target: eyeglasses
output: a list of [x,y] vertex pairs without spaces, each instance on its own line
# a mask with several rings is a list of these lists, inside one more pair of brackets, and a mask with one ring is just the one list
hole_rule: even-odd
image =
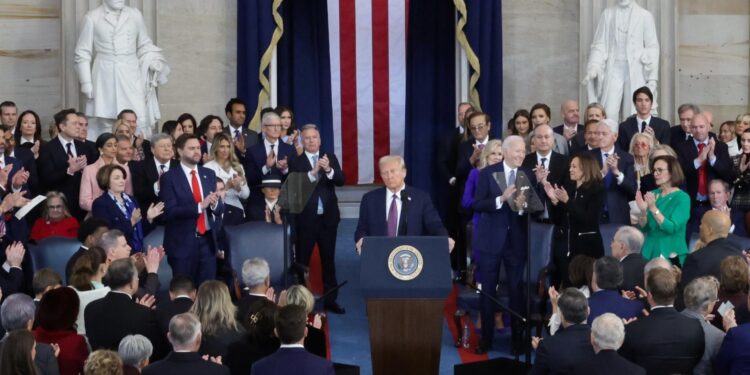
[[482,130],[488,126],[485,124],[479,124],[475,126],[469,126],[469,128],[471,131]]
[[47,207],[50,210],[62,210],[63,208],[63,206],[61,205],[51,205]]
[[279,124],[266,124],[268,125],[264,125],[264,127],[271,128],[281,128],[281,125]]
[[658,168],[654,168],[653,172],[654,174],[658,173],[660,174],[666,172],[668,172],[668,169]]

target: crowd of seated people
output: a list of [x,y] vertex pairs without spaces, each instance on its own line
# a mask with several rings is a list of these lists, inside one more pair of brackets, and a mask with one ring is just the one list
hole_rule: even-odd
[[[0,141],[5,151],[0,157],[0,244],[3,329],[8,332],[0,350],[0,370],[16,373],[99,373],[110,367],[142,373],[266,373],[279,371],[291,356],[325,372],[330,369],[306,353],[326,357],[325,320],[315,313],[312,293],[300,284],[277,294],[270,285],[269,265],[261,258],[247,259],[235,280],[246,288],[234,288],[230,276],[199,282],[191,275],[174,274],[167,295],[157,298],[164,247],[148,247],[143,239],[168,221],[161,191],[162,174],[182,166],[178,149],[183,133],[200,137],[200,164],[216,174],[218,198],[224,206],[222,220],[209,222],[216,242],[227,241],[222,229],[252,221],[281,224],[280,187],[304,155],[311,163],[310,181],[338,173],[334,155],[317,155],[320,139],[295,126],[293,109],[284,106],[264,111],[261,134],[246,128],[246,105],[236,98],[228,102],[223,116],[183,114],[166,123],[148,140],[136,130],[138,113],[124,108],[109,132],[88,139],[87,116],[71,108],[55,114],[50,139],[42,139],[40,118],[32,109],[21,112],[14,102],[0,102]],[[712,115],[689,103],[679,107],[679,126],[651,115],[652,92],[644,86],[632,93],[638,112],[618,125],[597,102],[587,105],[582,124],[577,103],[567,99],[560,104],[561,125],[553,126],[550,106],[541,102],[515,112],[506,129],[492,129],[489,116],[462,102],[457,134],[450,134],[447,151],[455,156],[437,158],[455,197],[434,197],[460,205],[461,219],[454,220],[453,234],[481,224],[493,209],[481,201],[483,175],[505,168],[526,172],[543,206],[527,218],[555,227],[550,270],[551,330],[533,341],[537,348],[536,373],[574,370],[583,363],[618,363],[629,372],[679,372],[695,368],[698,373],[742,373],[744,366],[743,340],[750,341],[747,262],[742,241],[748,232],[750,208],[750,113],[715,126]],[[65,275],[31,266],[32,246],[60,236],[79,240],[81,248],[65,263]],[[478,266],[492,251],[477,231],[462,234],[463,248],[454,254],[470,260],[453,262],[460,279],[468,263],[475,274],[496,274]],[[11,215],[39,194],[47,199],[22,219]],[[611,243],[605,243],[600,225],[620,226]],[[503,191],[492,199],[498,210],[512,196]],[[658,343],[670,340],[681,342],[663,354]],[[216,256],[229,259],[223,242]],[[23,311],[27,295],[34,313]],[[501,133],[510,137],[507,143],[493,137]],[[334,302],[329,311],[344,312]],[[304,223],[291,232],[305,233]],[[322,210],[323,201],[311,208]],[[682,328],[665,330],[669,324]]]

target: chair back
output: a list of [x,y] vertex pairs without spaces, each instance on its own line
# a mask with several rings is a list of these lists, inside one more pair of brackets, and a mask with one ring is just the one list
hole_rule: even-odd
[[[284,286],[284,267],[283,230],[281,225],[274,224],[263,222],[248,222],[243,224],[234,226],[228,226],[224,228],[226,234],[229,250],[231,254],[231,266],[237,275],[241,275],[243,262],[248,259],[258,257],[265,259],[268,262],[270,270],[270,280],[272,286]],[[291,261],[287,264],[291,267]]]
[[[168,292],[170,283],[173,276],[173,273],[171,268],[167,261],[167,257],[165,255],[161,260],[157,274],[160,282],[159,291],[161,293]],[[143,242],[144,250],[150,246],[153,247],[159,247],[163,245],[164,239],[164,226],[157,226],[144,238]]]
[[31,257],[34,271],[47,267],[51,268],[64,278],[67,262],[80,247],[81,243],[74,239],[56,236],[52,236],[41,240],[35,245],[29,245],[29,250]]

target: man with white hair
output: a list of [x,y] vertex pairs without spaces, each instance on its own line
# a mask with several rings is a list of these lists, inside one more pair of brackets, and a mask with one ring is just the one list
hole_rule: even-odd
[[[505,266],[506,276],[510,299],[510,306],[514,311],[524,312],[523,297],[520,286],[526,260],[527,242],[527,221],[526,196],[521,188],[517,189],[516,182],[525,180],[530,186],[537,186],[534,172],[521,166],[525,157],[525,141],[519,136],[508,136],[502,146],[503,162],[484,168],[480,173],[472,206],[473,211],[480,213],[481,217],[475,229],[481,255],[479,265],[481,271],[481,282],[484,290],[493,295],[496,293],[501,265]],[[490,349],[494,334],[494,314],[496,305],[482,294],[480,301],[482,324],[482,337],[476,353],[483,354]],[[512,338],[514,350],[520,352],[522,347],[519,322],[512,319]]]
[[641,251],[644,241],[644,237],[642,232],[634,227],[625,225],[619,228],[616,232],[613,238],[610,246],[612,255],[620,260],[623,268],[623,281],[620,287],[624,290],[634,291],[636,286],[643,288],[644,270],[647,260],[641,255]]
[[699,321],[703,329],[705,341],[705,348],[701,361],[694,370],[694,374],[710,374],[712,362],[718,353],[725,336],[725,333],[711,324],[709,315],[713,313],[714,307],[718,299],[718,295],[719,283],[718,279],[712,276],[705,276],[694,279],[686,286],[683,293],[685,309],[681,313],[686,316],[693,318]]
[[611,223],[616,224],[628,225],[630,220],[628,202],[634,198],[637,186],[635,177],[633,157],[627,152],[618,147],[616,143],[618,136],[618,125],[613,119],[602,119],[599,123],[598,131],[600,136],[599,148],[588,151],[598,162],[601,170],[606,192],[606,198],[600,219],[601,224]]
[[645,370],[641,367],[621,357],[617,352],[624,340],[625,336],[625,329],[622,320],[614,314],[610,313],[606,313],[593,320],[591,327],[591,343],[596,354],[592,360],[587,362],[583,362],[577,365],[575,373],[580,374],[611,375],[633,375],[646,374]]
[[124,372],[127,374],[135,372],[140,373],[149,363],[149,359],[153,352],[153,346],[148,338],[139,334],[134,335],[128,335],[121,340],[118,349],[118,355],[122,358]]
[[[4,338],[0,339],[0,349],[9,332],[17,330],[31,330],[34,324],[36,310],[36,306],[32,298],[25,294],[21,293],[16,293],[8,296],[0,307],[0,321],[6,333]],[[36,349],[36,355],[33,360],[39,374],[49,375],[59,374],[58,364],[55,351],[60,349],[45,343],[37,342],[35,347]]]
[[247,315],[252,304],[260,300],[268,299],[274,302],[274,298],[275,294],[273,289],[270,285],[270,269],[266,260],[259,257],[244,260],[242,268],[241,276],[247,292],[237,303],[238,309],[238,320],[242,321]]
[[281,133],[281,118],[274,112],[267,112],[262,116],[261,124],[264,137],[263,141],[248,148],[243,164],[247,179],[248,184],[252,187],[250,200],[262,200],[263,195],[257,186],[261,184],[263,177],[270,174],[276,174],[285,178],[289,172],[289,165],[296,158],[297,154],[295,147],[284,142],[280,141]]
[[172,346],[173,350],[167,357],[144,368],[142,374],[147,375],[176,374],[187,375],[198,374],[202,375],[229,374],[229,369],[221,364],[221,357],[202,358],[198,350],[202,341],[201,324],[197,317],[191,313],[183,313],[172,318],[170,322],[167,337]]

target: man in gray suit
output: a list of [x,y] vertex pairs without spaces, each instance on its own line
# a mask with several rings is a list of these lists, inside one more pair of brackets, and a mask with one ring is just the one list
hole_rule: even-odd
[[684,291],[684,298],[685,308],[681,313],[686,316],[697,319],[701,324],[704,333],[705,345],[704,352],[700,362],[694,369],[694,374],[706,374],[711,373],[712,366],[712,362],[718,353],[724,339],[725,333],[711,324],[705,317],[712,313],[715,304],[718,298],[719,281],[714,276],[704,276],[693,280],[687,286]]
[[[16,293],[7,297],[0,308],[0,320],[4,329],[9,332],[16,330],[31,330],[35,317],[36,309],[33,299],[27,295],[20,293]],[[59,370],[56,356],[56,352],[59,352],[59,347],[37,342],[36,345],[36,356],[34,362],[36,366],[37,373],[45,375],[59,375]],[[7,336],[7,332],[1,341],[0,339],[0,348]]]

